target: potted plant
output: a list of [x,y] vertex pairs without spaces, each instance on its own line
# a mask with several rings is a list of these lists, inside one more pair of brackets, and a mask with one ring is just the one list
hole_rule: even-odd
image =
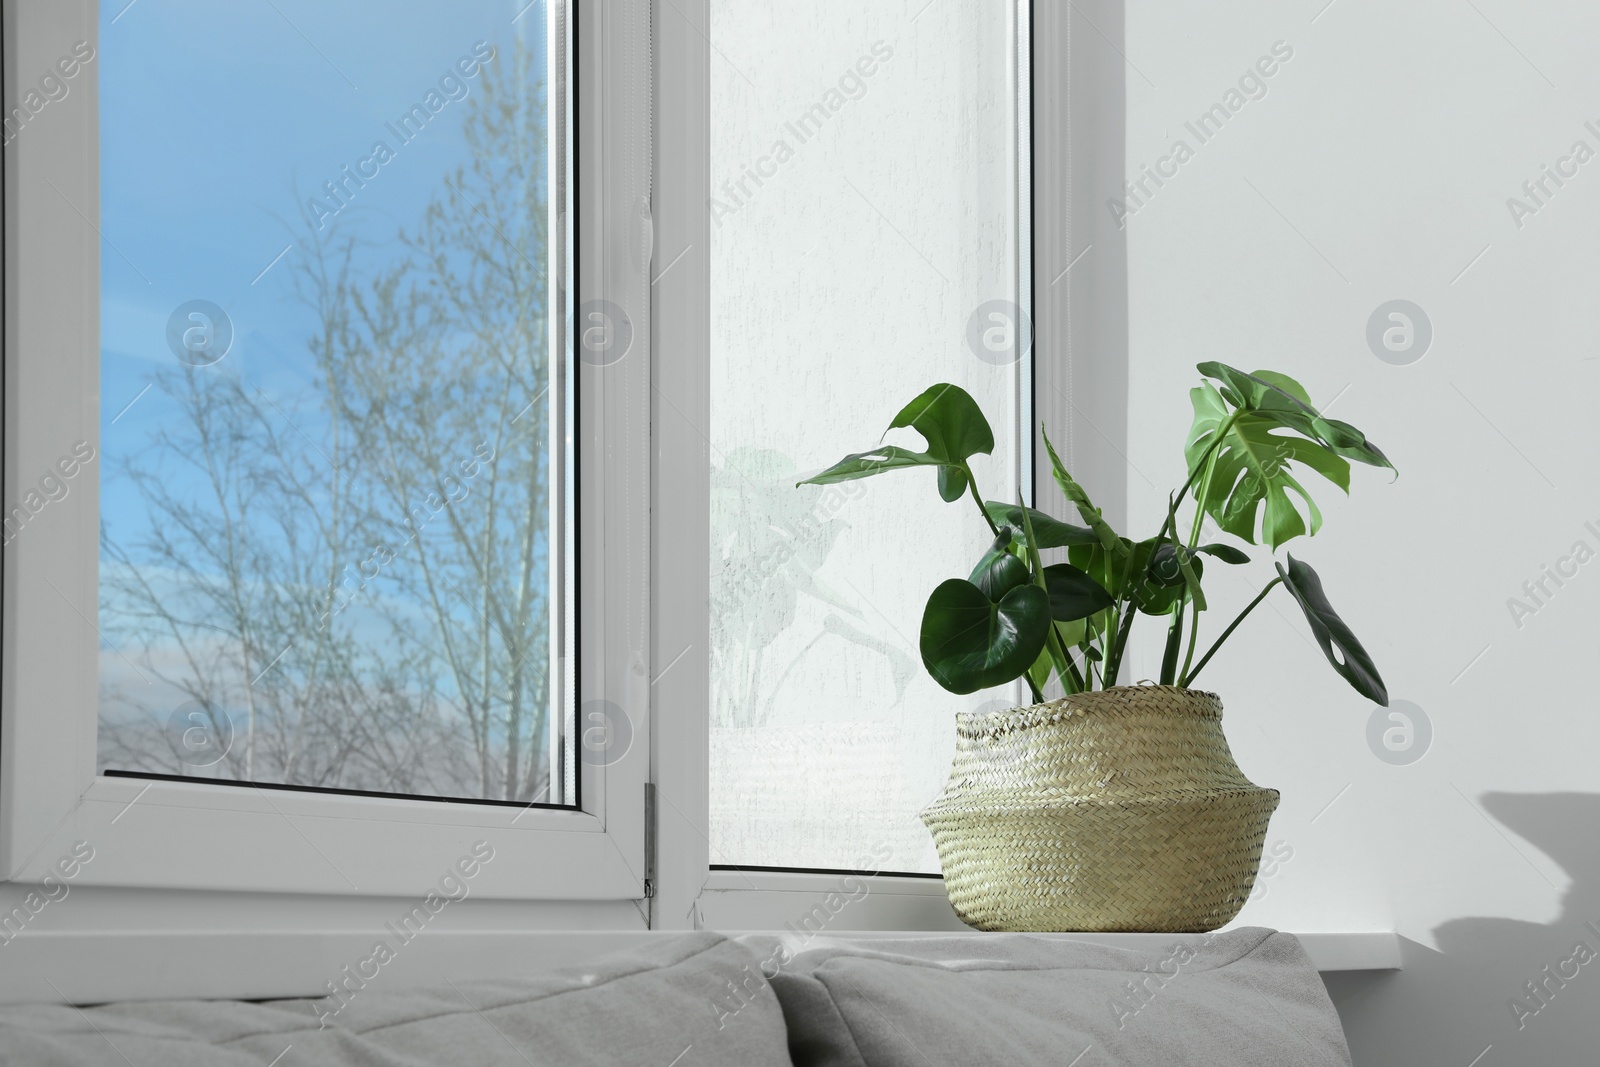
[[[1187,479],[1168,499],[1166,519],[1154,536],[1136,542],[1114,531],[1044,438],[1055,481],[1084,524],[1066,523],[1024,505],[983,499],[968,460],[993,451],[993,432],[972,396],[952,384],[934,385],[904,407],[889,426],[917,430],[927,443],[921,452],[889,444],[847,456],[805,483],[828,484],[909,468],[934,468],[944,501],[972,500],[994,539],[970,574],[939,583],[925,606],[919,641],[923,664],[938,685],[961,695],[1023,679],[1036,703],[1009,711],[959,714],[957,753],[945,792],[921,814],[937,845],[951,903],[964,922],[987,930],[1214,930],[1235,916],[1251,890],[1277,792],[1252,785],[1236,765],[1220,728],[1221,702],[1192,684],[1247,615],[1280,584],[1301,608],[1330,665],[1362,695],[1386,706],[1387,692],[1372,659],[1329,603],[1315,570],[1291,556],[1197,659],[1205,565],[1246,565],[1251,556],[1235,544],[1201,541],[1209,518],[1226,536],[1273,552],[1296,536],[1316,533],[1322,516],[1296,474],[1309,469],[1348,492],[1351,462],[1395,470],[1383,453],[1352,425],[1320,415],[1299,383],[1283,374],[1199,363],[1202,382],[1190,392],[1195,415],[1185,448]],[[1140,616],[1157,619],[1167,628],[1159,684],[1119,685],[1130,634]],[[1045,564],[1043,551],[1065,549],[1066,561]],[[1046,701],[1052,682],[1065,695]]]

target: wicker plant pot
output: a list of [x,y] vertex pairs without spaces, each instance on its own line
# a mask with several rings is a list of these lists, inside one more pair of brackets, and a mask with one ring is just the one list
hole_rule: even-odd
[[1007,711],[958,715],[958,740],[950,779],[943,794],[920,814],[936,843],[951,904],[964,922],[981,930],[1207,932],[1235,917],[1251,892],[1271,814],[1280,794],[1251,784],[1236,765],[1221,728],[1222,703],[1215,694],[1166,686],[1117,687]]

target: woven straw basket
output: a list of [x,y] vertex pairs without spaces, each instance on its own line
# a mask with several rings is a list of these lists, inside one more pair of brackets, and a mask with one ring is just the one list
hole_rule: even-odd
[[1051,702],[1001,712],[958,714],[957,747],[950,778],[943,794],[920,814],[938,849],[950,902],[963,922],[982,930],[1207,932],[1235,917],[1251,892],[1271,814],[1280,794],[1251,784],[1237,767],[1221,729],[1221,701],[1215,694],[1166,686],[1133,686],[1073,695]]

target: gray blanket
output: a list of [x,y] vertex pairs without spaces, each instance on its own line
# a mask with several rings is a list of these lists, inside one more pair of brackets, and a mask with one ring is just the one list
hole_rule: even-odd
[[1317,973],[1292,935],[1243,928],[1218,935],[1177,935],[1159,952],[1136,952],[1077,941],[1014,934],[869,940],[745,934],[736,941],[711,932],[665,936],[590,966],[493,981],[458,980],[415,991],[344,981],[344,994],[319,1000],[130,1002],[92,1007],[33,1005],[0,1008],[0,1064],[34,1067],[264,1067],[422,1067],[428,1065],[491,1067],[614,1065],[621,1067],[783,1067],[932,1067],[985,1065],[1280,1067],[1348,1067],[1350,1061],[1339,1023]]

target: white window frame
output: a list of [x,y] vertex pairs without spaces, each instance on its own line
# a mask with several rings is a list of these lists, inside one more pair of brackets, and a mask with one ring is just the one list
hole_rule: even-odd
[[[496,849],[471,886],[477,897],[522,900],[636,900],[646,896],[645,790],[651,731],[644,661],[648,628],[649,494],[640,472],[649,464],[648,211],[639,211],[649,167],[648,83],[636,75],[647,61],[649,15],[646,0],[587,0],[579,7],[577,121],[580,185],[575,221],[552,205],[556,233],[574,221],[579,243],[577,300],[607,299],[635,322],[633,350],[604,367],[578,363],[581,544],[579,700],[603,698],[627,710],[634,735],[630,749],[608,766],[583,765],[578,811],[96,776],[98,493],[82,484],[23,531],[4,551],[3,679],[0,689],[0,870],[10,882],[40,882],[80,839],[95,849],[73,885],[402,897],[423,895],[481,838]],[[71,97],[43,112],[5,148],[5,478],[7,503],[81,439],[99,449],[99,322],[101,238],[92,220],[98,214],[98,63],[87,63],[73,83]],[[7,109],[78,40],[98,47],[96,0],[8,0],[4,5],[4,92]],[[566,352],[568,324],[554,313],[553,352]],[[551,309],[569,306],[566,292],[555,291]],[[551,0],[552,21],[566,4]]]

